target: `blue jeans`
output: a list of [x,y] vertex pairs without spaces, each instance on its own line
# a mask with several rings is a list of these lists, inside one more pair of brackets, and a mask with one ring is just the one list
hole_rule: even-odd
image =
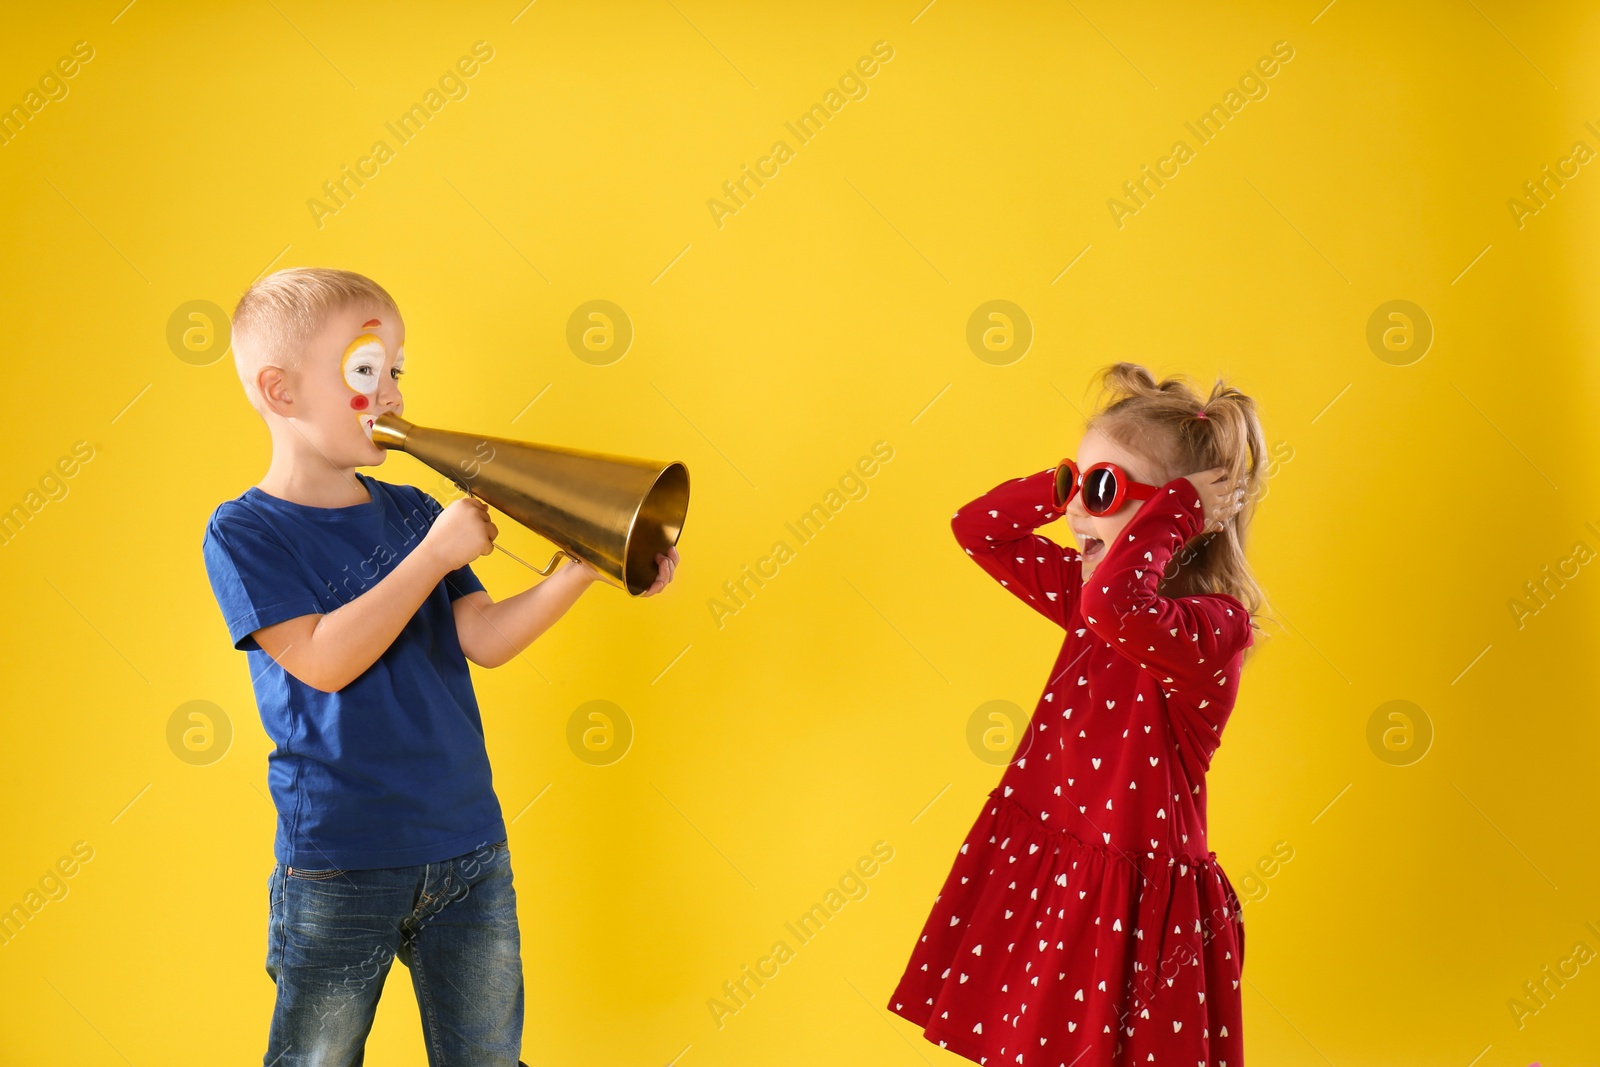
[[288,868],[276,863],[269,879],[269,944],[265,968],[278,987],[264,1063],[270,1067],[360,1067],[383,984],[396,955],[408,967],[418,1002],[430,1067],[518,1067],[525,998],[509,846],[502,840],[453,859],[406,867],[354,870]]

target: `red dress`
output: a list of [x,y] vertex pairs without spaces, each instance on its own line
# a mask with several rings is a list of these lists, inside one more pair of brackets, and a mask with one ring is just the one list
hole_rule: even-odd
[[1240,601],[1221,593],[1171,599],[1157,594],[1158,581],[1173,556],[1204,527],[1199,495],[1187,478],[1176,478],[1142,503],[1083,585],[1080,553],[1031,532],[1052,519],[1052,470],[1002,483],[955,513],[951,528],[966,551],[1005,587],[1067,632],[1023,741],[963,842],[888,1006],[939,1045],[980,1064],[1083,1066],[1243,1067],[1240,978],[1245,940],[1237,896],[1207,842],[1205,775],[1234,702],[1243,652],[1254,641],[1248,615]]

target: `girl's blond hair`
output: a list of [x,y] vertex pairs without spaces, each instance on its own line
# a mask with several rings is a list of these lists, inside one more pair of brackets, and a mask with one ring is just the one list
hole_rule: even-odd
[[271,365],[292,373],[300,368],[304,351],[332,313],[354,305],[400,314],[393,298],[375,281],[354,272],[330,268],[300,267],[282,269],[254,283],[239,299],[231,318],[231,339],[236,369],[252,406],[264,414],[264,405],[255,382],[262,368]]
[[1203,402],[1180,375],[1156,381],[1144,366],[1120,361],[1100,371],[1102,394],[1100,406],[1086,426],[1146,460],[1152,484],[1161,485],[1176,478],[1221,466],[1245,492],[1243,507],[1219,532],[1201,535],[1175,555],[1160,583],[1159,592],[1166,597],[1224,592],[1238,600],[1252,617],[1252,627],[1265,599],[1245,557],[1245,539],[1266,472],[1265,438],[1253,399],[1218,378]]

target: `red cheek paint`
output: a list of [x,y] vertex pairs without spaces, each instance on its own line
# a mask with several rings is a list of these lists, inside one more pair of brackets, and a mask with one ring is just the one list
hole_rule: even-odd
[[362,328],[365,329],[382,325],[379,319],[372,319],[364,323]]
[[350,403],[351,408],[359,411],[368,408],[369,399],[364,395],[358,395],[351,398]]

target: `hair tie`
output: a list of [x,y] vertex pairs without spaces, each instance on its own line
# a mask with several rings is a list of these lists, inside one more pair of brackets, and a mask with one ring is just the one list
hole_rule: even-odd
[[1202,410],[1197,413],[1195,417],[1199,419],[1207,419],[1206,411]]

